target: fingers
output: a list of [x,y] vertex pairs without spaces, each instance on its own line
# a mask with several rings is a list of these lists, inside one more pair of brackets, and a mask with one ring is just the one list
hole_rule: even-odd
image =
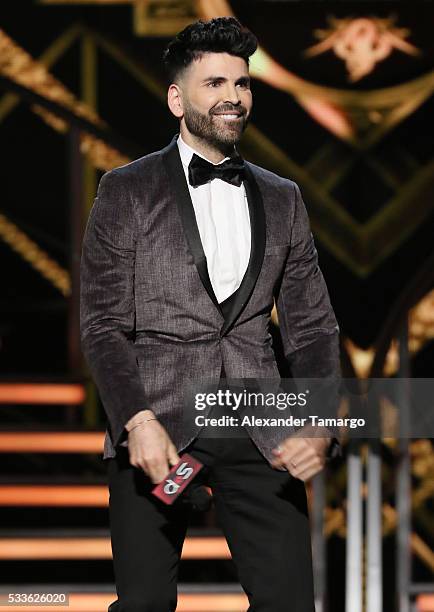
[[157,484],[165,479],[171,468],[173,466],[180,462],[180,458],[172,442],[169,442],[165,452],[159,453],[154,457],[146,457],[145,464],[145,471],[148,475],[154,484]]
[[130,454],[130,463],[135,467],[142,469],[145,474],[149,477],[153,484],[157,484],[162,481],[170,470],[167,458],[164,453],[159,452],[152,454],[149,450],[145,453],[141,450],[134,452],[133,450]]
[[173,466],[177,464],[180,460],[180,458],[177,452],[176,448],[173,443],[170,442],[168,446],[167,452],[168,460],[171,466]]
[[138,427],[132,430],[129,434],[128,441],[129,457],[131,465],[141,469],[149,477],[153,484],[157,484],[164,480],[170,470],[171,467],[180,461],[176,448],[163,428],[157,422],[154,426]]
[[298,463],[306,459],[311,456],[312,450],[304,439],[291,438],[286,440],[280,445],[278,449],[273,449],[274,462],[277,466],[284,467],[288,466],[289,463]]
[[146,465],[147,469],[147,473],[151,480],[153,484],[157,484],[164,480],[170,470],[167,458],[163,453],[158,455],[147,459]]
[[319,456],[315,456],[299,463],[294,466],[290,464],[290,469],[288,469],[292,476],[301,480],[305,481],[309,479],[317,473],[321,471],[324,467],[324,463]]
[[324,453],[319,451],[316,445],[312,445],[305,439],[289,438],[272,451],[275,457],[271,463],[272,467],[285,467],[292,476],[301,480],[306,481],[323,469],[325,462],[325,457]]

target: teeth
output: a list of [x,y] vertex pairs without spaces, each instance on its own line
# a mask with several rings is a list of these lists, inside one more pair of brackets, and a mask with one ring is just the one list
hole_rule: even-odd
[[230,114],[220,114],[220,116],[224,117],[226,119],[233,120],[238,119],[239,116],[238,115]]

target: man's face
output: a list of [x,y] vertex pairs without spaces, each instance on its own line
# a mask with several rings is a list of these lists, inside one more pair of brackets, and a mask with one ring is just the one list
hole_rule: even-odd
[[242,58],[224,53],[205,53],[200,59],[193,61],[182,76],[180,85],[182,94],[183,112],[183,118],[186,127],[191,134],[217,148],[231,147],[237,143],[246,127],[252,106],[252,94],[250,88],[250,81],[247,64]]

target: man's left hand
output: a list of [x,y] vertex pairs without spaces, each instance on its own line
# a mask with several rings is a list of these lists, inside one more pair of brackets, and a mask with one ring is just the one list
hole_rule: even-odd
[[271,464],[275,468],[285,467],[292,476],[298,478],[303,481],[307,481],[323,469],[326,461],[326,453],[331,441],[331,436],[319,437],[320,433],[313,437],[301,437],[303,430],[299,430],[294,436],[286,438],[277,448],[272,450],[274,457],[275,457]]

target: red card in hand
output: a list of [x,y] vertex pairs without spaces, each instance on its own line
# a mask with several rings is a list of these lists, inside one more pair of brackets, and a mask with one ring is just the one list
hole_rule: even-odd
[[185,452],[181,457],[180,461],[172,468],[163,481],[157,484],[151,492],[162,501],[169,505],[173,503],[193,479],[203,466],[197,459]]

